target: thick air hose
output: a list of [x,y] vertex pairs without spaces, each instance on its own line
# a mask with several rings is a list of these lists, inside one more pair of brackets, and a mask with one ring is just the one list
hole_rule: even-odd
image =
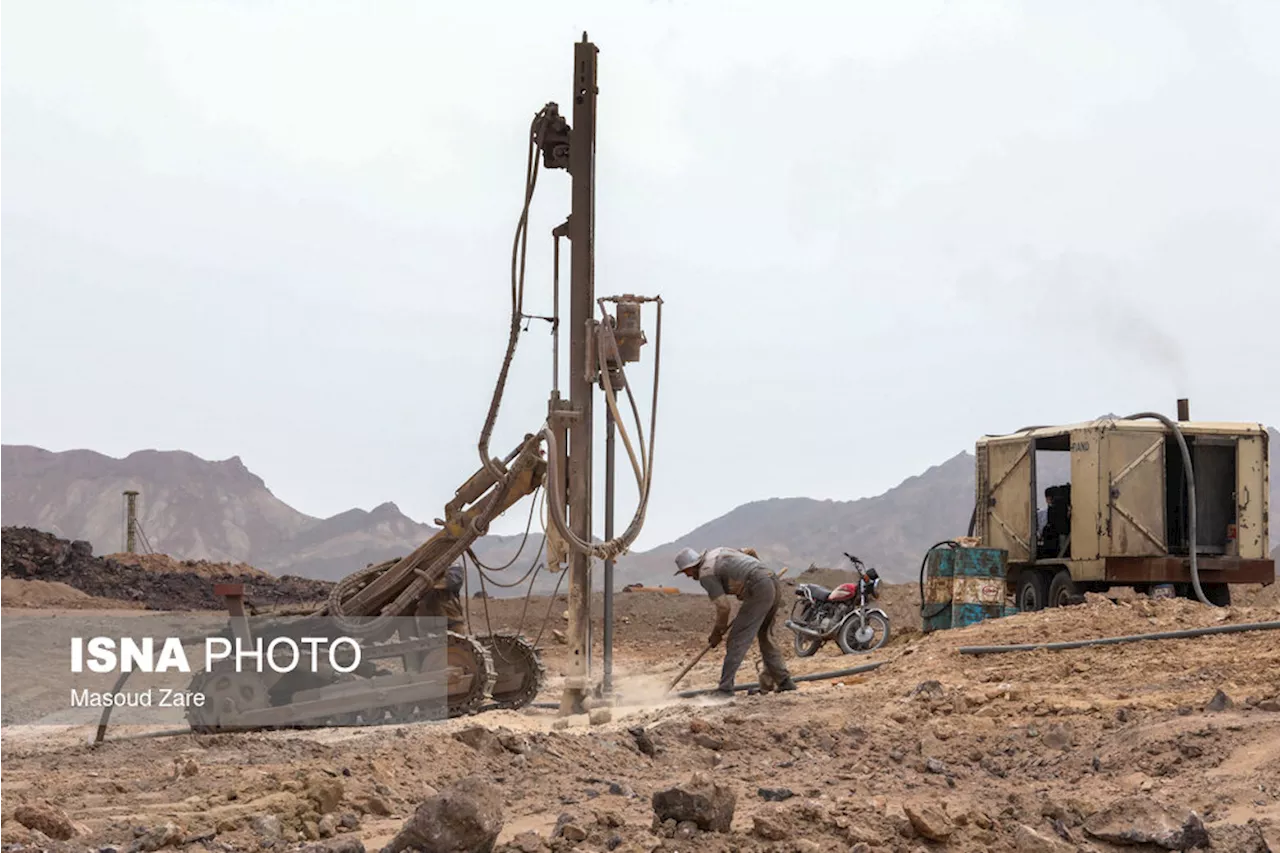
[[1213,606],[1202,590],[1198,570],[1197,549],[1198,551],[1195,481],[1192,461],[1188,446],[1182,432],[1176,422],[1161,414],[1148,412],[1127,416],[1124,420],[1156,419],[1162,422],[1173,434],[1179,446],[1183,460],[1185,474],[1188,506],[1188,528],[1190,563],[1190,572],[1193,589],[1198,600],[1205,605]]

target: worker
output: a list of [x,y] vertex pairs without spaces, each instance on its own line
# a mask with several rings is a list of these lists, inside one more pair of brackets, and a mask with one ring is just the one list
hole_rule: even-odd
[[448,630],[457,633],[465,633],[465,619],[460,595],[464,582],[464,568],[460,563],[450,567],[435,584],[430,592],[422,598],[417,610],[417,615],[423,617],[442,618],[446,620]]
[[[676,555],[677,575],[683,574],[701,583],[716,607],[716,622],[708,640],[708,647],[716,647],[728,631],[728,640],[717,694],[732,697],[735,677],[755,636],[758,640],[766,673],[779,692],[797,689],[779,650],[770,634],[781,598],[781,587],[775,575],[757,559],[736,549],[716,548],[700,553],[687,546]],[[730,626],[730,593],[742,602]]]

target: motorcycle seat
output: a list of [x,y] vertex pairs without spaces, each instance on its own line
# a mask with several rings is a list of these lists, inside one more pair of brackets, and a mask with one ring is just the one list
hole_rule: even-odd
[[823,602],[827,600],[831,594],[831,590],[825,587],[815,584],[807,583],[805,584],[800,584],[798,588],[803,589],[807,589],[814,600],[819,602]]

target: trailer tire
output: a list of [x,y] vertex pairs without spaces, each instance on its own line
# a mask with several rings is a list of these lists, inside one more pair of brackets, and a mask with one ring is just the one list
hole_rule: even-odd
[[1049,585],[1047,599],[1047,606],[1054,607],[1060,607],[1067,606],[1079,596],[1079,591],[1071,576],[1069,569],[1061,568],[1053,577]]
[[1017,582],[1017,590],[1016,599],[1018,608],[1022,612],[1032,612],[1044,609],[1048,601],[1048,594],[1049,580],[1043,571],[1036,569],[1023,569],[1019,574]]

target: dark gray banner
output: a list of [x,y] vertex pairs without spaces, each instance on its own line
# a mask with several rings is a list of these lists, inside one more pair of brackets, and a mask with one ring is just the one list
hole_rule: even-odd
[[5,725],[98,725],[106,716],[112,726],[190,727],[206,732],[302,726],[350,726],[447,718],[449,701],[471,701],[491,684],[492,665],[485,651],[464,637],[447,641],[446,620],[435,617],[335,620],[325,617],[227,619],[226,614],[124,612],[108,614],[5,615],[0,626],[4,678],[0,690],[0,715]]

